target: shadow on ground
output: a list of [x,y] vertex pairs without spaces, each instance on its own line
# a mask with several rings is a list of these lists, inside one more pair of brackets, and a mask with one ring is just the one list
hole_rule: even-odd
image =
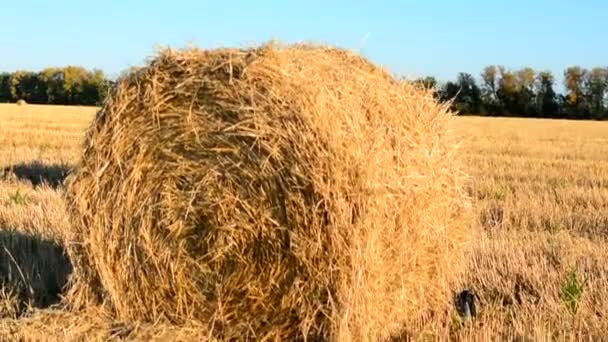
[[41,308],[49,307],[60,302],[62,292],[66,287],[72,267],[64,247],[53,241],[46,240],[39,236],[26,234],[12,229],[1,229],[0,234],[0,296],[0,310],[2,315],[20,316],[30,306]]
[[51,164],[49,165],[36,161],[29,163],[23,163],[10,166],[3,169],[0,173],[5,179],[13,177],[19,180],[31,182],[34,187],[46,184],[54,188],[62,186],[64,181],[69,174],[71,168],[66,164]]

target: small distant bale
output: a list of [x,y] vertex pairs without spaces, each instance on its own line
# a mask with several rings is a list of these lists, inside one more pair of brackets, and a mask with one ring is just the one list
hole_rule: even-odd
[[16,105],[21,106],[27,105],[27,103],[24,99],[20,99],[16,101]]
[[195,320],[207,325],[211,335],[221,339],[334,340],[375,341],[401,332],[405,325],[451,305],[451,286],[464,268],[463,244],[469,239],[469,201],[461,188],[463,178],[448,127],[452,116],[447,106],[434,101],[432,93],[400,81],[363,58],[338,48],[307,45],[276,46],[269,44],[254,49],[236,49],[163,51],[146,66],[123,76],[88,131],[80,164],[67,181],[67,199],[75,227],[68,245],[76,273],[68,299],[76,307],[105,302],[121,320],[154,321],[163,317],[177,323]]

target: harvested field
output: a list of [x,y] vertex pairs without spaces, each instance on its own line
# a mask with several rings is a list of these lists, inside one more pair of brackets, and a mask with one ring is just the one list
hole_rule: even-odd
[[[472,323],[463,323],[453,311],[410,328],[412,335],[466,340],[526,338],[532,340],[601,340],[608,329],[608,274],[606,240],[608,209],[608,124],[599,122],[461,117],[452,124],[453,132],[465,138],[462,149],[471,178],[467,188],[473,198],[477,225],[482,231],[469,256],[469,264],[461,283],[475,289],[479,298],[479,315]],[[75,165],[86,128],[93,118],[94,109],[28,105],[24,106],[0,105],[0,169],[16,165],[32,165],[26,174],[47,175],[33,179],[57,178],[55,170],[62,165]],[[44,340],[113,339],[127,337],[131,339],[184,340],[200,337],[203,330],[194,323],[179,328],[162,321],[155,324],[121,322],[101,308],[91,308],[78,312],[69,312],[61,307],[31,308],[27,316],[18,318],[20,308],[14,296],[6,295],[3,300],[0,333],[4,339]],[[41,245],[46,241],[63,241],[69,224],[62,195],[63,186],[34,185],[31,177],[6,172],[0,183],[0,225],[26,237],[37,236]],[[54,255],[56,266],[44,266],[58,274],[65,266],[60,255],[51,248],[46,251]],[[48,257],[39,252],[29,263],[33,265]]]

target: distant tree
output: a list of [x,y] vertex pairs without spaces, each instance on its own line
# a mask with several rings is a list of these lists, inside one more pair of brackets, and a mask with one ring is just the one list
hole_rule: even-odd
[[518,105],[518,98],[520,90],[520,84],[516,74],[508,70],[504,67],[500,66],[498,69],[500,74],[500,78],[498,84],[497,96],[500,103],[505,113],[513,115],[520,115]]
[[68,66],[63,69],[63,78],[64,82],[63,84],[67,99],[67,104],[84,104],[83,94],[84,88],[85,83],[87,78],[87,72],[84,68],[76,66]]
[[606,110],[605,102],[608,91],[608,68],[596,67],[585,73],[583,85],[586,99],[585,103],[589,106],[588,111],[593,118],[603,118],[606,114],[605,110]]
[[87,105],[100,105],[105,98],[109,89],[110,85],[109,81],[101,70],[96,69],[91,72],[89,72],[85,81],[83,88],[83,103]]
[[68,104],[67,98],[67,94],[64,85],[64,74],[62,68],[48,68],[40,71],[40,77],[46,84],[47,99],[48,103],[53,104],[61,104],[63,105]]
[[435,77],[429,76],[425,77],[420,77],[413,80],[411,82],[414,86],[423,89],[433,90],[433,95],[435,98],[439,98],[439,94],[438,83]]
[[535,116],[537,115],[536,111],[534,87],[536,75],[534,69],[527,67],[516,72],[518,87],[519,93],[518,91],[516,102],[516,106],[515,110],[520,114],[526,116]]
[[429,76],[422,78],[418,78],[413,81],[414,84],[420,86],[424,88],[436,88],[438,84],[436,78],[431,76]]
[[497,93],[499,81],[499,77],[498,68],[493,65],[489,65],[491,66],[486,66],[481,74],[482,83],[481,88],[481,95],[482,103],[484,110],[490,114],[500,114],[502,111],[498,98]]
[[0,73],[0,102],[10,102],[11,98],[11,90],[10,83],[11,75],[8,73],[3,73]]
[[456,109],[457,101],[457,96],[459,95],[460,89],[460,88],[457,83],[450,81],[448,81],[441,87],[440,92],[440,100],[444,102],[452,101],[452,105],[453,109]]
[[477,114],[480,112],[481,98],[481,91],[475,80],[471,74],[465,73],[460,73],[458,77],[458,84],[461,90],[461,102],[464,106],[463,110],[469,113],[473,114]]
[[520,70],[514,71],[509,70],[502,66],[497,67],[499,78],[497,82],[496,98],[501,112],[511,115],[522,116],[537,116],[535,100],[535,80],[536,76],[535,71],[531,68],[527,67]]
[[449,100],[453,101],[452,107],[461,114],[480,114],[481,96],[481,91],[472,75],[465,73],[459,73],[458,78],[456,83],[451,82],[447,82],[442,89],[440,97],[444,101]]
[[570,113],[570,116],[574,118],[585,118],[587,115],[587,108],[584,95],[584,81],[586,70],[578,66],[573,66],[566,69],[564,73],[564,83],[567,91],[566,96],[565,110]]
[[38,74],[28,71],[19,70],[13,73],[10,78],[10,88],[11,100],[15,101],[21,99],[25,100],[29,103],[47,103],[45,85],[39,78]]
[[29,103],[43,104],[84,105],[99,105],[105,97],[111,84],[102,71],[95,69],[90,71],[78,66],[68,66],[63,68],[48,68],[36,73],[30,71],[20,70],[10,73],[0,73],[0,102],[14,102],[21,99]]
[[559,105],[557,95],[554,90],[554,77],[549,70],[539,72],[536,81],[536,111],[540,117],[559,117]]
[[10,83],[10,88],[11,100],[17,100],[24,97],[28,95],[22,84],[22,80],[26,78],[31,73],[26,71],[19,70],[11,74]]
[[480,86],[477,86],[475,79],[469,74],[465,73],[458,74],[458,78],[437,86],[437,82],[433,77],[418,78],[412,83],[425,87],[436,85],[437,95],[441,101],[450,101],[452,108],[461,114],[481,114],[535,117],[566,118],[581,119],[592,118],[608,120],[608,68],[597,67],[587,70],[578,66],[572,66],[563,71],[564,78],[565,94],[556,94],[555,85],[555,78],[551,72],[547,70],[537,72],[528,66],[517,70],[509,70],[503,66],[489,65],[484,68],[480,75]]

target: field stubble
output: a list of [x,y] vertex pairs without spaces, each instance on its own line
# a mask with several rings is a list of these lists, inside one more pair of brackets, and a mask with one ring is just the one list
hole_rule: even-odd
[[[467,340],[505,339],[560,340],[601,339],[608,329],[608,252],[605,245],[608,232],[608,123],[596,122],[494,118],[461,117],[454,121],[453,132],[463,139],[461,149],[467,170],[471,177],[467,187],[474,200],[477,227],[482,231],[471,252],[468,270],[461,284],[475,289],[480,307],[479,314],[472,322],[462,322],[453,311],[409,329],[412,335]],[[95,112],[96,108],[0,105],[0,222],[2,247],[0,251],[0,279],[5,285],[0,294],[0,332],[3,338],[35,340],[83,338],[103,340],[124,337],[150,339],[156,338],[187,339],[198,335],[196,326],[176,328],[160,323],[156,325],[127,326],[114,321],[99,308],[80,313],[69,313],[58,308],[58,289],[71,269],[62,254],[60,243],[69,224],[66,214],[60,184],[69,166],[76,161],[84,132]],[[25,305],[33,306],[24,317],[17,318],[28,309]]]

